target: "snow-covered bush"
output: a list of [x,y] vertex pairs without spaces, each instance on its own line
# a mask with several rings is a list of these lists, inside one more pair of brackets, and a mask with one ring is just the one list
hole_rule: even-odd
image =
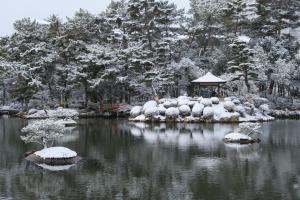
[[177,107],[178,103],[177,100],[173,99],[171,100],[166,101],[164,104],[163,104],[165,108],[176,107]]
[[268,104],[269,100],[268,102],[268,99],[264,98],[256,97],[258,98],[253,98],[253,102],[256,107],[258,107],[264,104]]
[[204,105],[200,103],[197,103],[193,106],[192,111],[192,115],[195,117],[200,117],[202,114],[204,107]]
[[241,114],[241,116],[243,116],[244,117],[246,112],[245,107],[241,105],[239,105],[235,107],[235,111]]
[[214,113],[214,111],[212,107],[205,107],[203,111],[203,117],[208,119],[213,117]]
[[148,108],[147,106],[144,112],[144,114],[146,117],[150,117],[150,118],[155,116],[158,115],[159,115],[159,111],[158,107],[154,106],[156,107],[152,107],[148,106]]
[[48,112],[49,111],[42,110],[38,110],[38,111],[32,114],[28,114],[27,117],[28,119],[43,118],[48,118],[49,117]]
[[191,111],[190,107],[187,105],[183,105],[179,107],[180,114],[183,116],[187,116],[190,115]]
[[45,119],[47,120],[42,120],[34,121],[32,122],[21,130],[22,132],[27,134],[25,136],[21,136],[21,139],[27,143],[36,143],[40,144],[44,146],[44,148],[48,148],[47,147],[48,142],[52,141],[58,138],[63,136],[64,130],[64,126],[56,121],[52,119]]
[[252,104],[248,102],[245,102],[244,105],[245,110],[248,115],[252,115],[254,113],[254,109],[256,107]]
[[231,101],[232,100],[231,97],[228,97],[224,98],[224,101]]
[[196,103],[198,102],[194,101],[189,101],[189,104],[188,105],[192,108],[195,104]]
[[238,99],[234,99],[232,102],[236,105],[240,105],[241,103],[242,102]]
[[219,104],[220,101],[219,98],[215,97],[212,97],[211,100],[213,104]]
[[171,106],[171,101],[165,101],[163,104],[163,105],[165,108],[169,108],[173,106]]
[[142,109],[142,113],[143,112],[147,111],[145,110],[149,108],[150,109],[154,109],[152,108],[157,107],[157,102],[152,100],[147,102],[146,102],[143,107]]
[[239,126],[239,132],[243,133],[248,135],[255,134],[259,133],[259,129],[261,128],[261,124],[260,123],[256,123],[246,122],[245,123],[241,123]]
[[270,109],[268,105],[269,104],[264,104],[260,106],[259,105],[259,110],[263,112],[265,114],[269,114],[270,113]]
[[205,106],[212,106],[212,100],[210,99],[209,99],[206,98],[202,99],[200,103],[204,105]]
[[28,111],[28,115],[31,115],[37,113],[39,111],[36,109],[31,109]]
[[130,112],[130,116],[133,118],[134,118],[140,115],[142,111],[142,107],[140,106],[136,106],[132,108]]
[[235,104],[231,101],[225,101],[224,103],[224,107],[227,111],[232,112],[235,110]]
[[159,104],[163,104],[167,101],[169,101],[167,99],[163,98],[161,99],[159,99]]
[[177,101],[178,99],[178,106],[187,105],[189,105],[190,101],[188,97],[184,96],[180,96],[182,97],[178,97]]
[[159,110],[159,114],[164,116],[166,111],[166,109],[163,104],[159,104],[158,109]]
[[176,119],[179,115],[179,109],[174,107],[170,107],[172,108],[168,108],[166,111],[166,116],[167,118]]
[[174,100],[171,100],[171,107],[176,107],[178,105],[178,101],[176,99],[172,99]]

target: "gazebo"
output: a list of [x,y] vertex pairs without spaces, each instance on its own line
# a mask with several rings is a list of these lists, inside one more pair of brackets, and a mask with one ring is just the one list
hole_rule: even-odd
[[227,81],[215,76],[215,75],[211,74],[213,73],[208,72],[208,73],[201,77],[191,82],[195,84],[196,84],[201,87],[201,86],[208,87],[206,86],[217,87],[218,89],[218,95],[220,92],[220,85],[225,84]]

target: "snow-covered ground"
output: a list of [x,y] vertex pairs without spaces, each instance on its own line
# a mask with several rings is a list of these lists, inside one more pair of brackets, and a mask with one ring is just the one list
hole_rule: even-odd
[[29,119],[34,119],[51,118],[78,118],[79,114],[80,113],[76,110],[72,109],[61,108],[59,108],[55,110],[34,110],[36,109],[29,110],[28,115],[26,115],[26,118]]
[[230,97],[222,99],[215,97],[209,98],[181,96],[175,99],[161,99],[159,102],[153,101],[146,102],[143,107],[137,106],[131,110],[131,114],[130,121],[140,121],[144,122],[153,121],[164,122],[168,121],[185,122],[244,122],[267,121],[275,120],[269,114],[270,110],[266,99],[261,99],[260,101],[246,102],[241,101],[238,97]]
[[40,157],[44,159],[58,159],[73,158],[77,156],[77,154],[76,152],[64,147],[52,147],[44,149],[43,149],[34,153],[35,155]]

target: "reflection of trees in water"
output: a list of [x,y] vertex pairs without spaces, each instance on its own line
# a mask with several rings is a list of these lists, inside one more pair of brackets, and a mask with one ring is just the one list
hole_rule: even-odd
[[[261,144],[239,147],[225,145],[222,141],[223,135],[232,130],[235,126],[219,124],[212,124],[204,125],[196,124],[186,125],[182,124],[164,125],[129,124],[125,121],[82,120],[78,128],[79,132],[77,140],[68,141],[63,145],[70,147],[86,159],[67,171],[57,172],[49,172],[23,160],[23,154],[29,147],[17,142],[18,130],[15,126],[7,124],[6,130],[10,131],[0,148],[0,156],[5,162],[0,164],[0,196],[11,197],[15,199],[109,199],[223,199],[300,199],[296,189],[300,179],[297,175],[300,170],[300,164],[298,159],[300,151],[294,146],[288,144],[279,146],[269,145],[267,141],[274,141],[287,136],[279,134],[280,130],[276,122],[264,125],[263,140]],[[296,131],[290,129],[291,135],[296,136]],[[0,133],[0,137],[2,140],[4,134]],[[143,136],[151,133],[151,137]],[[8,152],[5,156],[1,151]]]

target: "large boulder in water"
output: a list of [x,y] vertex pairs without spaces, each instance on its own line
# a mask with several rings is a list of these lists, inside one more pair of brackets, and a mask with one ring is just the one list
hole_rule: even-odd
[[27,156],[26,159],[32,162],[40,164],[40,163],[44,163],[50,165],[67,165],[74,164],[81,160],[81,159],[77,154],[76,152],[64,147],[53,147],[49,148],[46,148],[39,151],[37,151]]
[[240,133],[232,133],[225,135],[224,140],[223,138],[224,142],[231,143],[236,143],[247,144],[256,142],[256,140],[244,134]]

